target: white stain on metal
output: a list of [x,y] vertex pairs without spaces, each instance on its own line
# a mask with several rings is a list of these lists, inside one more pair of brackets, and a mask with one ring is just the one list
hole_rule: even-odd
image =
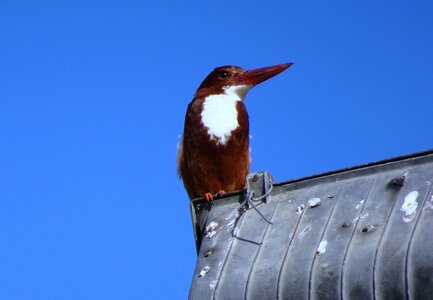
[[361,221],[362,220],[365,220],[369,215],[369,213],[366,213],[360,216]]
[[301,214],[304,209],[305,209],[305,205],[303,204],[299,206],[298,206],[296,210],[297,215],[298,214]]
[[229,238],[227,241],[227,243],[224,248],[224,253],[227,253],[230,249],[233,243],[233,238]]
[[224,219],[227,221],[228,221],[226,225],[228,231],[232,230],[236,222],[236,220],[239,216],[240,215],[238,209],[234,209],[234,210],[230,212],[230,214]]
[[215,231],[211,231],[207,233],[206,236],[208,238],[212,238],[215,234],[216,236],[216,232]]
[[205,229],[206,231],[206,236],[204,237],[211,238],[216,234],[216,229],[219,224],[215,221],[211,221],[206,227]]
[[204,277],[210,270],[210,266],[206,265],[208,266],[206,266],[200,271],[199,276],[200,277]]
[[366,200],[362,200],[356,205],[355,209],[357,209],[357,210],[362,206],[365,201]]
[[230,213],[225,219],[228,220],[234,217],[235,217],[235,218],[239,216],[239,212],[237,208],[233,210]]
[[207,231],[211,230],[215,230],[218,225],[218,222],[214,221],[211,221],[206,228]]
[[318,247],[316,252],[318,255],[323,254],[326,252],[326,248],[328,243],[326,240],[322,240],[324,241],[321,241]]
[[417,199],[419,195],[418,191],[411,191],[405,198],[404,202],[401,207],[400,210],[404,213],[403,217],[403,221],[406,222],[411,222],[414,218],[416,214],[416,210],[418,206],[418,204]]
[[311,225],[309,223],[305,228],[301,230],[301,231],[298,235],[298,239],[302,239],[311,229]]
[[216,275],[215,279],[210,282],[209,285],[210,289],[214,289],[216,286],[218,282],[218,279],[219,275],[221,272],[223,264],[223,261],[219,261],[219,263],[218,263],[216,271],[214,272]]
[[217,280],[212,280],[209,284],[210,289],[214,289],[216,286],[218,282]]
[[317,197],[315,197],[307,201],[308,206],[311,208],[313,208],[319,206],[321,203],[321,199]]
[[227,228],[231,229],[231,227],[232,229],[235,223],[236,219],[233,219],[229,221],[226,226],[227,226]]

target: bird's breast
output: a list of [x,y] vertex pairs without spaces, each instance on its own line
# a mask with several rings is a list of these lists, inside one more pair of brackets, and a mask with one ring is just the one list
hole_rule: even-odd
[[203,103],[203,106],[201,114],[201,120],[206,129],[210,139],[215,139],[220,145],[225,145],[230,138],[232,132],[239,127],[237,104],[240,100],[236,95],[217,94],[219,95],[211,95],[206,97]]

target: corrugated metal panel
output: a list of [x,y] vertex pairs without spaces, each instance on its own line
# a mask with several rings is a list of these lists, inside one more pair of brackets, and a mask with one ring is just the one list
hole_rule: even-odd
[[[245,201],[250,195],[233,194],[209,204],[198,201],[192,203],[192,212],[199,253],[190,293],[190,299],[397,299],[433,299],[433,151],[410,156],[275,185],[264,201]],[[255,196],[265,192],[267,186],[263,181],[267,174],[258,173],[249,176],[250,191],[255,189]]]

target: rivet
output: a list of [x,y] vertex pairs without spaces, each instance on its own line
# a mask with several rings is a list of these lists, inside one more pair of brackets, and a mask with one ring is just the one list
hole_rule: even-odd
[[259,180],[259,176],[256,174],[254,174],[252,178],[252,182],[257,182]]

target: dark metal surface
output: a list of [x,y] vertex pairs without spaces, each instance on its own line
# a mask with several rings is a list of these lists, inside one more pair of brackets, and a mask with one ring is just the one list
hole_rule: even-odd
[[[251,201],[266,192],[270,177],[265,173],[250,174],[248,178],[248,191],[244,194],[235,193],[209,204],[196,200],[192,201],[192,214],[199,252],[190,292],[190,299],[433,299],[433,151],[408,156],[274,185],[270,195],[259,201]],[[255,191],[252,199],[250,191]]]

